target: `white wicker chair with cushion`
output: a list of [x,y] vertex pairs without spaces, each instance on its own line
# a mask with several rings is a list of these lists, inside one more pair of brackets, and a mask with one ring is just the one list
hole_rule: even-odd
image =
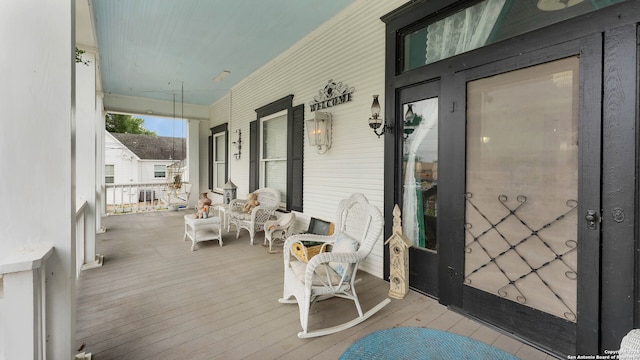
[[264,224],[271,219],[280,203],[280,195],[279,191],[271,188],[263,188],[255,191],[259,205],[255,207],[252,211],[248,213],[242,210],[247,200],[239,199],[234,199],[229,204],[228,221],[228,225],[234,225],[236,228],[236,239],[239,235],[240,229],[245,229],[249,232],[251,245],[253,245],[255,233],[264,230]]
[[[298,333],[298,337],[303,338],[327,335],[347,329],[356,325],[370,317],[389,303],[391,299],[384,300],[367,312],[363,314],[355,289],[355,277],[359,264],[367,258],[382,233],[384,221],[380,211],[368,202],[364,195],[355,193],[350,198],[340,201],[336,215],[336,225],[334,233],[328,236],[307,234],[293,235],[287,238],[284,245],[284,282],[283,297],[279,301],[283,303],[298,303],[300,318],[303,331]],[[337,326],[309,332],[308,327],[310,306],[317,301],[327,299],[333,297],[339,297],[354,300],[359,316],[352,320]],[[317,243],[332,244],[331,252],[322,252],[314,256],[308,262],[291,260],[291,249],[294,244],[310,241]]]

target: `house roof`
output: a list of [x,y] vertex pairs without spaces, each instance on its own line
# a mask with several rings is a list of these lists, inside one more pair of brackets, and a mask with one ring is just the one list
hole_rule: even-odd
[[161,136],[121,133],[109,133],[138,156],[141,160],[184,160],[186,157],[186,138],[163,137]]

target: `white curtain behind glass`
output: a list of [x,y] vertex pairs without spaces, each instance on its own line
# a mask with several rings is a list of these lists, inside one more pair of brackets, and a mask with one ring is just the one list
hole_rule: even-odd
[[420,236],[420,231],[424,231],[419,227],[418,210],[418,193],[417,189],[421,186],[420,179],[416,178],[415,164],[418,157],[421,153],[420,148],[426,145],[422,143],[432,130],[437,132],[438,108],[438,98],[433,98],[415,103],[413,109],[415,114],[422,116],[422,120],[418,126],[406,141],[407,150],[405,155],[407,158],[404,180],[403,202],[403,218],[402,222],[403,228],[403,232],[414,242],[414,246],[418,246],[418,240]]
[[506,0],[487,0],[480,3],[432,24],[427,27],[427,48],[425,65],[427,64],[478,48],[486,44],[488,38],[501,12]]

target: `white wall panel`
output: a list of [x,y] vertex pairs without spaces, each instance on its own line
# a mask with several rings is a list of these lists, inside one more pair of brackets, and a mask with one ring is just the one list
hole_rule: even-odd
[[[319,154],[305,140],[304,187],[304,215],[334,221],[336,207],[339,201],[354,192],[361,192],[382,211],[384,190],[384,141],[373,134],[368,125],[372,95],[378,94],[384,110],[385,27],[380,17],[405,3],[406,0],[375,2],[359,0],[311,33],[288,50],[237,84],[229,95],[211,106],[212,125],[223,123],[224,113],[228,114],[230,133],[241,128],[244,144],[241,160],[230,159],[230,176],[238,187],[238,197],[244,197],[248,191],[249,180],[248,145],[249,122],[256,119],[255,109],[293,93],[293,105],[305,104],[305,119],[311,115],[309,104],[330,79],[355,88],[352,101],[322,111],[330,112],[333,117],[333,145],[326,154]],[[383,241],[382,237],[363,269],[379,277],[383,276]]]

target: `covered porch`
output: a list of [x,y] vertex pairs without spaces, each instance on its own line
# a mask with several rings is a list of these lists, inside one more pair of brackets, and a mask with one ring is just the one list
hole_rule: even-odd
[[[182,19],[193,28],[179,25],[172,7],[166,9],[167,21],[148,14],[159,2],[148,0],[134,22],[151,35],[137,43],[166,45],[168,56],[125,56],[99,40],[95,27],[115,18],[111,30],[129,29],[123,18],[107,11],[95,17],[94,7],[115,2],[12,0],[2,3],[0,42],[19,56],[2,56],[0,64],[8,70],[0,92],[6,121],[0,122],[0,168],[3,172],[0,249],[0,360],[26,357],[67,359],[84,350],[100,358],[335,358],[355,340],[379,329],[407,326],[441,329],[478,339],[524,359],[549,357],[505,334],[517,331],[531,342],[564,356],[606,354],[618,348],[623,335],[640,324],[638,232],[639,223],[638,43],[640,2],[617,0],[572,1],[571,9],[590,7],[590,11],[430,63],[424,62],[424,47],[405,63],[403,48],[415,32],[422,35],[428,25],[482,3],[503,4],[495,9],[510,11],[512,4],[529,4],[533,10],[554,19],[563,9],[548,11],[537,6],[551,1],[405,0],[375,2],[356,0],[304,32],[305,36],[270,55],[267,63],[245,74],[227,66],[244,57],[211,66],[213,56],[201,56],[200,49],[224,54],[210,42],[224,32],[205,28],[205,24],[227,24],[208,17],[197,23],[187,10]],[[412,291],[404,300],[396,300],[366,322],[339,334],[308,340],[298,340],[299,322],[295,305],[280,305],[282,257],[226,233],[222,249],[215,243],[202,243],[194,253],[183,239],[182,211],[104,217],[105,196],[104,111],[174,117],[179,93],[180,117],[188,120],[189,177],[195,194],[207,191],[220,203],[224,182],[233,178],[240,198],[276,179],[286,194],[286,210],[331,221],[338,200],[359,191],[386,214],[386,230],[365,266],[359,290],[365,310],[387,295],[389,254],[381,243],[390,235],[391,207],[403,203],[404,144],[417,133],[405,116],[412,104],[438,98],[439,139],[429,142],[435,158],[414,160],[421,190],[439,189],[435,205],[422,211],[430,217],[438,209],[436,235],[442,248],[420,249],[425,265],[412,284],[438,301]],[[577,196],[563,197],[563,204],[575,204],[574,223],[556,238],[566,245],[582,244],[576,265],[581,272],[559,272],[572,282],[570,315],[580,313],[577,323],[552,314],[541,320],[539,309],[502,298],[501,287],[477,291],[467,285],[467,241],[466,200],[472,192],[465,183],[470,162],[466,155],[467,136],[478,144],[503,144],[486,153],[517,159],[506,143],[520,145],[498,125],[491,136],[466,132],[473,119],[466,111],[469,84],[496,76],[522,75],[521,71],[570,58],[579,63],[569,87],[555,75],[566,71],[544,73],[546,84],[572,90],[566,117],[562,112],[537,113],[543,121],[528,121],[511,133],[527,134],[528,124],[539,124],[535,138],[555,139],[556,118],[577,141],[559,142],[555,151],[563,154],[571,143],[571,181]],[[330,108],[331,136],[323,149],[306,140],[309,119],[338,89],[352,100]],[[131,74],[152,73],[141,59],[177,60],[147,84],[131,76],[113,76],[107,59],[120,58]],[[351,303],[331,300],[317,305],[310,326],[328,326],[355,311]],[[196,31],[183,37],[203,42],[184,50],[185,41],[156,41],[160,32],[172,35],[166,24]],[[196,69],[181,56],[192,55],[208,66],[195,75],[208,85],[186,80],[181,69]],[[516,181],[546,194],[547,170],[540,168],[540,181]],[[275,160],[260,153],[265,144],[284,144],[288,146]],[[209,99],[182,98],[183,91],[218,94]],[[523,271],[533,274],[551,262],[543,259]],[[476,316],[501,327],[503,333],[473,321]],[[136,82],[118,88],[108,81],[120,78]],[[530,193],[514,192],[508,199],[534,199]],[[292,1],[285,9],[296,15],[301,2]],[[416,286],[419,281],[440,292],[435,294]],[[518,116],[502,111],[506,124]],[[239,15],[265,13],[250,7]],[[113,35],[112,39],[129,39],[132,33]],[[275,170],[273,179],[265,169],[269,161]],[[227,74],[234,70],[225,83],[214,73]],[[224,11],[196,11],[191,14],[220,14]],[[542,164],[538,157],[528,156],[532,165]],[[248,21],[229,21],[251,29]],[[447,306],[463,311],[465,316],[447,310]],[[248,38],[265,33],[258,27]],[[507,283],[525,278],[517,273]],[[533,248],[532,259],[544,253]],[[533,165],[519,173],[532,174]],[[272,21],[276,29],[289,28]]]
[[[356,340],[377,330],[406,326],[439,329],[476,339],[524,359],[550,359],[554,358],[496,330],[449,310],[431,298],[411,290],[404,300],[394,300],[374,316],[358,326],[332,335],[309,339],[299,339],[296,335],[300,328],[297,306],[277,303],[282,291],[282,253],[270,254],[260,245],[251,246],[245,230],[237,241],[234,231],[223,233],[224,244],[221,248],[216,241],[198,243],[196,251],[190,251],[191,242],[183,240],[183,216],[192,210],[179,210],[111,216],[102,219],[108,231],[97,236],[97,251],[106,258],[103,267],[81,273],[78,286],[76,346],[100,359],[298,359],[302,358],[335,359]],[[351,300],[332,299],[316,304],[312,311],[310,328],[331,326],[357,315]],[[386,297],[389,289],[388,282],[361,271],[362,280],[357,288],[365,312]],[[261,244],[263,233],[258,234],[255,242]]]

